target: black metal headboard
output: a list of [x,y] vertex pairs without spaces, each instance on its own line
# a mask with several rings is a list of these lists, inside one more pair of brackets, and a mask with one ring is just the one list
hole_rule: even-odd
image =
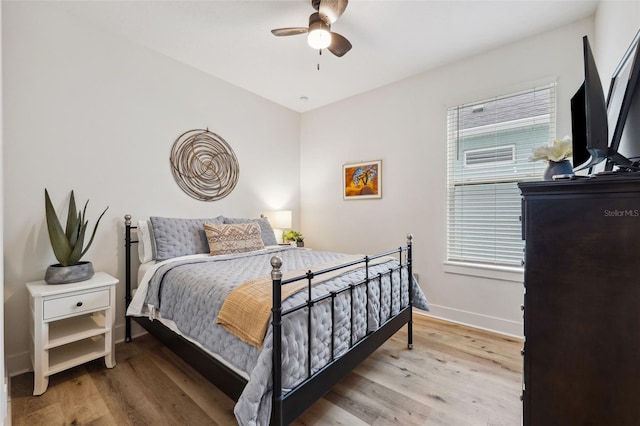
[[[132,299],[131,294],[131,245],[138,243],[138,240],[131,240],[131,229],[137,229],[137,226],[131,226],[131,215],[127,213],[124,217],[125,221],[125,284],[126,288],[125,301],[125,310],[127,309]],[[129,316],[125,316],[125,342],[131,342],[131,319]]]

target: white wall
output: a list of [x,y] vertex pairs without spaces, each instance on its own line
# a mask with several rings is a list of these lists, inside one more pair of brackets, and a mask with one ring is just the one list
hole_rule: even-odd
[[600,2],[595,17],[595,46],[592,46],[597,62],[599,74],[602,80],[605,93],[607,93],[611,77],[620,60],[636,34],[640,29],[640,1],[609,1]]
[[[4,126],[4,243],[6,338],[7,363],[12,374],[28,369],[28,301],[25,282],[42,279],[48,265],[56,262],[49,244],[44,218],[44,187],[48,189],[60,212],[66,205],[72,188],[79,204],[90,198],[88,213],[91,227],[105,205],[109,207],[86,259],[93,261],[94,267],[119,277],[116,339],[123,337],[124,287],[123,215],[130,212],[136,220],[155,215],[184,217],[245,216],[255,217],[263,211],[286,207],[293,210],[296,227],[299,205],[298,168],[300,115],[296,113],[146,49],[67,16],[49,2],[3,2]],[[185,130],[207,127],[220,135],[234,148],[240,164],[240,179],[234,191],[227,198],[211,203],[199,202],[185,195],[174,182],[169,166],[169,151],[174,140]]]
[[[569,100],[582,82],[582,35],[593,33],[593,21],[588,19],[449,65],[305,114],[302,119],[301,160],[302,227],[310,246],[354,252],[374,252],[402,244],[407,231],[415,236],[415,265],[423,288],[432,306],[434,315],[515,335],[522,335],[522,312],[523,288],[521,283],[442,272],[446,254],[446,112],[447,107],[527,88],[539,83],[557,82],[557,135],[563,136],[571,133]],[[383,185],[381,200],[342,201],[341,193],[341,169],[343,162],[382,159]]]
[[[11,424],[10,414],[8,404],[8,382],[7,371],[5,367],[4,332],[4,304],[0,304],[0,373],[4,379],[0,387],[0,425]],[[0,172],[2,172],[3,143],[3,113],[4,107],[3,86],[1,77],[3,73],[3,64],[2,57],[0,57]],[[4,186],[2,173],[0,173],[0,240],[4,232],[3,227],[3,202]],[[4,265],[0,263],[0,289],[4,289]],[[0,257],[4,257],[4,252],[3,247],[0,247]],[[2,21],[2,7],[0,4],[0,24]],[[0,30],[0,47],[2,44],[2,34]]]

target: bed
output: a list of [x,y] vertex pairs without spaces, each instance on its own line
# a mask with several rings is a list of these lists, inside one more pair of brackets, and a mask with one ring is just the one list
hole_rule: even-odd
[[[136,321],[237,402],[233,413],[241,425],[290,424],[404,325],[408,326],[408,348],[412,348],[412,310],[414,306],[428,311],[428,304],[412,273],[412,235],[407,236],[407,245],[375,256],[351,255],[278,245],[266,218],[252,219],[236,219],[219,216],[211,219],[181,219],[152,217],[133,226],[130,215],[125,215],[126,285],[126,341],[131,341],[131,320]],[[136,280],[132,278],[132,244],[137,244],[141,264]],[[242,234],[220,243],[212,229],[222,234],[230,231]],[[247,241],[251,249],[233,250]]]

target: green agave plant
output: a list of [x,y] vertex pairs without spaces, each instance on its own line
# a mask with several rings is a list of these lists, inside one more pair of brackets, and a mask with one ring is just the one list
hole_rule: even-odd
[[71,193],[66,224],[66,229],[63,229],[52,203],[47,190],[45,188],[45,205],[47,226],[50,240],[56,258],[61,266],[69,266],[78,264],[83,255],[87,252],[93,241],[98,225],[108,208],[103,211],[95,225],[88,244],[83,248],[85,235],[88,223],[85,219],[87,206],[89,201],[85,203],[83,211],[78,214],[73,189]]

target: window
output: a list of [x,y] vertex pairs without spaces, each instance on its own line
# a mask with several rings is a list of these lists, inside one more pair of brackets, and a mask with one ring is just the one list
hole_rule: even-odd
[[533,148],[555,139],[555,84],[505,96],[448,109],[448,180],[447,251],[448,261],[501,266],[521,266],[524,243],[521,238],[521,198],[517,182],[540,179],[546,166],[544,162],[529,162]]

